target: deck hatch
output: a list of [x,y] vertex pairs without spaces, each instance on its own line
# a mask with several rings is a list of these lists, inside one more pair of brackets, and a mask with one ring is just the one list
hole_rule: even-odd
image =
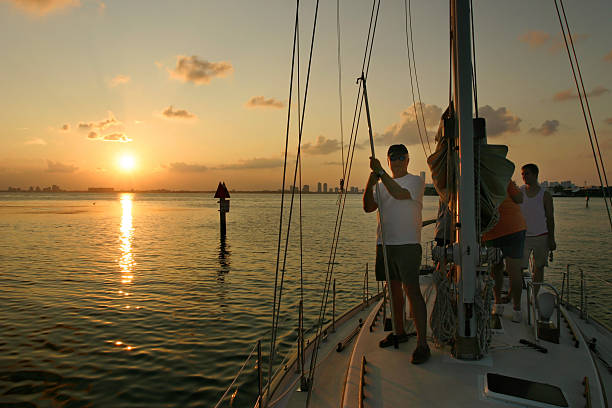
[[521,399],[525,402],[530,402],[534,405],[545,406],[568,407],[568,403],[562,391],[559,387],[552,385],[494,373],[487,373],[485,388],[486,394],[495,394],[490,396],[494,398],[504,399],[509,401],[520,402]]

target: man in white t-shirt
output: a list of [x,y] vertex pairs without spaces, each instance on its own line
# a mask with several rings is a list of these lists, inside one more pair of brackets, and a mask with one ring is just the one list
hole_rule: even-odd
[[[538,182],[539,168],[534,164],[530,163],[522,166],[521,174],[525,184],[519,188],[523,194],[523,201],[521,205],[521,209],[525,219],[527,228],[526,235],[523,262],[522,266],[527,269],[530,255],[533,252],[534,258],[533,281],[537,283],[543,282],[544,268],[547,264],[547,259],[549,252],[556,250],[554,215],[554,211],[552,197],[549,192],[540,186]],[[537,285],[534,290],[537,295],[539,288]]]
[[[381,217],[379,212],[377,238],[376,275],[378,281],[386,281],[382,245],[383,234],[386,248],[396,332],[390,334],[379,343],[382,348],[393,345],[395,341],[404,342],[409,339],[404,327],[404,312],[402,286],[409,300],[417,334],[417,346],[412,355],[412,363],[420,364],[428,360],[430,353],[426,338],[427,318],[426,305],[420,290],[419,277],[422,250],[421,249],[422,206],[424,191],[424,181],[418,176],[408,173],[407,169],[409,161],[408,149],[402,144],[389,146],[387,157],[392,176],[386,173],[377,159],[370,159],[371,173],[364,192],[363,200],[364,210],[369,213],[377,210],[380,206],[383,221],[381,227]],[[380,203],[378,203],[374,188],[377,184],[380,192]]]

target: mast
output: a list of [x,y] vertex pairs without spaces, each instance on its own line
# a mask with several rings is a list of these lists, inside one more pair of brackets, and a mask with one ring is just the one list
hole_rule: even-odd
[[470,16],[470,0],[453,0],[451,9],[453,29],[453,51],[454,105],[456,114],[455,129],[458,136],[458,169],[459,173],[457,191],[457,241],[453,250],[458,272],[459,290],[458,301],[458,331],[456,337],[455,354],[456,358],[473,359],[479,358],[476,337],[476,326],[474,306],[474,299],[476,287],[476,269],[479,258],[479,245],[476,227],[474,159],[474,139],[472,91],[472,70]]

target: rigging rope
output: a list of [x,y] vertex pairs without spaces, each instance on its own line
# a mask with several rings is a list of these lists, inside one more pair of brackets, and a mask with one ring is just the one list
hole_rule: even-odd
[[341,149],[342,171],[342,180],[345,180],[344,148],[344,144],[343,141],[344,137],[343,124],[343,109],[342,86],[342,76],[341,53],[341,41],[340,18],[340,0],[337,0],[336,4],[337,8],[336,7],[337,41],[337,54],[338,76],[338,83],[339,105],[339,119],[341,142]]
[[270,345],[270,355],[268,373],[268,382],[266,388],[266,393],[269,393],[269,388],[271,379],[274,356],[275,352],[276,336],[278,321],[278,317],[276,313],[277,307],[277,298],[278,280],[280,261],[280,255],[283,225],[284,196],[286,181],[287,158],[288,152],[289,134],[291,119],[291,106],[293,87],[296,53],[299,13],[299,0],[296,0],[296,11],[294,27],[294,32],[292,54],[291,70],[289,90],[289,99],[286,126],[285,146],[281,194],[280,215],[276,262],[275,271],[275,279],[273,305],[272,322]]
[[[311,359],[308,381],[310,386],[307,401],[307,407],[310,401],[314,376],[317,365],[317,361],[322,328],[332,280],[337,248],[346,200],[346,191],[343,191],[339,201],[337,214],[325,281],[323,294],[317,324],[317,336],[315,342]],[[363,97],[360,82],[355,108],[349,144],[347,151],[347,157],[345,175],[345,185],[349,185],[350,176],[352,167],[352,162],[356,145],[356,138],[359,125],[359,120],[363,103]],[[371,59],[374,37],[378,19],[380,4],[380,0],[373,0],[372,9],[366,44],[362,66],[362,72],[368,73]]]
[[[428,154],[425,148],[425,145],[421,130],[421,126],[419,120],[415,98],[413,79],[412,59],[414,60],[414,51],[412,48],[412,57],[411,59],[411,48],[409,44],[412,42],[412,23],[409,0],[404,0],[405,28],[406,46],[409,69],[411,93],[412,93],[413,106],[418,133],[425,157],[427,160]],[[424,121],[424,115],[422,115],[424,131],[425,131],[427,138],[427,132]],[[422,104],[420,101],[420,94],[419,97],[419,101],[422,114]],[[429,140],[428,139],[429,154],[431,154],[431,148],[429,145]],[[416,61],[415,63],[415,77],[416,75]],[[410,42],[409,39],[409,28],[410,30]],[[417,82],[417,88],[418,86],[418,80]]]
[[[611,229],[612,231],[612,217],[610,211],[610,206],[609,187],[603,161],[600,150],[597,136],[588,102],[588,97],[586,92],[584,86],[577,56],[575,50],[571,33],[565,12],[562,0],[559,0],[563,13],[564,18],[562,19],[557,0],[554,0],[556,10],[570,64],[580,103],[592,150],[593,156],[598,174]],[[593,140],[594,138],[599,155],[599,161],[595,150],[595,146]],[[582,86],[582,93],[579,85],[576,70],[580,78],[580,83]],[[568,37],[572,48],[573,56],[568,44]],[[605,179],[605,188],[602,176],[602,171]],[[587,110],[590,121],[590,126],[587,118]],[[564,27],[563,20],[566,22]],[[585,108],[585,101],[586,103],[586,111]],[[600,168],[600,161],[601,163],[601,171]]]

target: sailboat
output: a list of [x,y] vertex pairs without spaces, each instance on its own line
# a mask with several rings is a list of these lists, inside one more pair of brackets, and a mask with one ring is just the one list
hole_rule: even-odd
[[[587,315],[585,298],[584,275],[568,268],[561,288],[532,282],[528,273],[524,277],[520,323],[511,322],[510,309],[505,314],[492,316],[490,268],[499,254],[483,247],[480,242],[480,235],[486,225],[496,223],[496,208],[502,199],[513,169],[499,170],[497,183],[486,181],[481,162],[490,160],[502,167],[506,164],[504,147],[487,145],[483,121],[473,118],[473,66],[470,0],[451,0],[450,5],[452,44],[453,103],[449,108],[452,118],[443,118],[438,140],[439,154],[429,157],[437,189],[454,210],[456,233],[452,243],[435,254],[438,260],[444,258],[455,267],[456,275],[450,280],[425,273],[420,276],[420,283],[429,313],[439,313],[434,319],[450,327],[450,340],[430,328],[432,357],[425,365],[410,365],[413,341],[382,349],[378,342],[391,328],[387,323],[389,296],[383,292],[370,296],[366,290],[361,301],[340,317],[324,318],[332,280],[326,279],[319,328],[311,338],[305,340],[300,323],[297,351],[268,372],[268,381],[265,386],[262,379],[261,354],[258,358],[259,392],[253,407],[502,407],[506,406],[553,407],[607,407],[612,387],[612,333]],[[576,284],[580,287],[579,305],[570,303],[569,292],[575,293]],[[436,180],[436,169],[443,161],[445,169],[452,168],[456,171],[449,177],[442,170]],[[366,76],[362,74],[363,95],[367,109]],[[274,337],[271,342],[272,360],[275,346]],[[274,307],[280,302],[275,293]],[[441,280],[449,285],[443,290]],[[447,302],[442,309],[438,302]]]

